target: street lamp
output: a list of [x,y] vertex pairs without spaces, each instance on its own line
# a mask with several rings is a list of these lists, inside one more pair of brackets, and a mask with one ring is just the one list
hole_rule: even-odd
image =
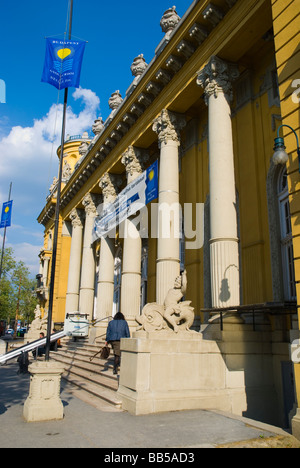
[[281,128],[283,127],[287,127],[291,130],[292,130],[296,138],[297,146],[297,150],[299,165],[299,173],[300,171],[300,154],[299,141],[296,133],[294,129],[288,125],[282,125],[278,128],[277,137],[274,141],[275,144],[274,147],[273,161],[275,165],[280,164],[286,164],[288,160],[288,155],[285,150],[286,148],[284,145],[284,138],[280,137],[279,134]]

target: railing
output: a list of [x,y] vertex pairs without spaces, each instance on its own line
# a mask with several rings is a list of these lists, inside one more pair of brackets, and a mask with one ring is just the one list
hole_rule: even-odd
[[[47,338],[45,337],[27,344],[9,352],[0,356],[0,365],[5,363],[10,360],[16,358],[24,353],[32,351],[42,346],[46,345],[46,342]],[[50,338],[50,342],[54,342],[63,337],[67,335],[66,334],[64,330],[63,330],[59,332],[51,335]]]
[[[0,356],[0,365],[5,364],[8,360],[14,359],[18,357],[24,353],[32,351],[42,346],[46,345],[47,338],[45,337],[27,344]],[[69,334],[63,330],[50,336],[50,343],[54,342],[61,338]],[[98,320],[93,320],[90,324],[95,327],[96,324],[105,320],[113,319],[112,315]],[[86,328],[85,324],[82,328]],[[79,323],[78,321],[73,323]],[[101,337],[103,336],[105,335],[101,335]]]
[[286,302],[282,303],[267,303],[248,305],[236,306],[224,308],[211,308],[201,309],[201,312],[208,313],[213,317],[217,319],[219,314],[220,322],[220,328],[222,332],[224,328],[223,320],[227,313],[234,312],[240,316],[244,314],[252,314],[252,322],[253,330],[256,330],[255,316],[259,314],[268,314],[273,316],[286,315],[290,316],[296,314],[298,307],[295,302]]

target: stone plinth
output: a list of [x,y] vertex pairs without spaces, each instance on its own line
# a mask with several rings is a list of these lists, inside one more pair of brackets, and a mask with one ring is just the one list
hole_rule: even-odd
[[49,362],[36,362],[29,366],[29,371],[31,374],[30,391],[29,396],[25,402],[23,414],[24,418],[27,422],[33,422],[55,420],[63,419],[64,414],[62,402],[60,398],[60,388],[61,376],[64,371],[63,367],[56,363],[51,361]]
[[122,409],[136,415],[170,411],[197,409],[220,409],[238,414],[242,414],[247,408],[243,371],[234,379],[230,378],[224,359],[216,342],[202,339],[202,334],[194,332],[175,332],[164,331],[160,332],[135,332],[132,339],[123,339],[121,345],[122,352],[119,395],[122,399]]

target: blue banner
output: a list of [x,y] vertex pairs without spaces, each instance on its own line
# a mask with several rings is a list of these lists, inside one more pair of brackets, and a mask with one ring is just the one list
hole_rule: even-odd
[[62,89],[70,87],[78,88],[80,85],[80,79],[81,69],[85,47],[86,42],[82,41],[64,41],[48,38],[46,40],[46,52],[43,72],[41,81],[48,83],[54,86],[58,89]]
[[107,206],[102,206],[101,214],[96,219],[94,225],[93,238],[93,242],[98,239],[106,236],[126,219],[135,214],[144,207],[154,200],[158,198],[158,161],[157,161],[152,165],[125,188],[118,196],[115,201]]
[[11,222],[12,208],[13,201],[10,201],[3,204],[1,220],[0,224],[0,228],[3,228],[11,226]]
[[146,170],[146,190],[145,194],[146,198],[146,205],[152,201],[158,198],[158,159],[155,163]]

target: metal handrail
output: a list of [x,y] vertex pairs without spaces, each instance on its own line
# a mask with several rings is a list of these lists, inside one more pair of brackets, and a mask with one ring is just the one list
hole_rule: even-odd
[[201,312],[208,313],[212,316],[216,316],[220,315],[220,328],[223,332],[223,317],[226,313],[231,312],[236,312],[240,315],[248,312],[252,314],[252,322],[254,332],[255,330],[255,315],[261,313],[267,313],[271,315],[292,315],[296,314],[299,307],[295,302],[285,302],[281,303],[275,302],[268,302],[264,303],[247,305],[234,306],[221,308],[209,308],[201,309]]
[[[46,342],[47,338],[45,337],[38,340],[32,342],[25,345],[0,356],[0,365],[6,363],[6,362],[19,356],[24,353],[32,351],[44,345],[46,345]],[[64,330],[63,330],[59,332],[51,335],[50,338],[50,342],[54,342],[61,338],[62,338],[67,335],[66,334]]]
[[[46,344],[47,337],[45,337],[38,340],[32,342],[25,345],[0,356],[0,365],[6,363],[6,362],[19,356],[24,353],[32,351]],[[69,335],[63,330],[50,336],[50,342],[54,342],[63,337]],[[89,323],[94,326],[95,324],[108,319],[113,319],[113,316],[108,316]],[[80,328],[85,328],[86,324],[85,326]],[[104,333],[101,337],[105,335]]]

